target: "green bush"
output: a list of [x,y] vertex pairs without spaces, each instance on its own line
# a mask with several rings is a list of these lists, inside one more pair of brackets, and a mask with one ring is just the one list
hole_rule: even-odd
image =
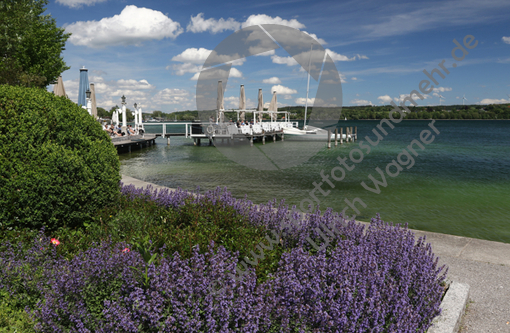
[[79,226],[90,219],[94,212],[115,200],[119,193],[120,169],[117,153],[108,136],[97,122],[83,109],[65,97],[57,97],[47,91],[36,88],[24,88],[0,85],[0,228],[17,228],[22,227],[55,229],[61,226]]
[[[105,241],[110,241],[114,244],[124,242],[131,244],[140,244],[151,239],[150,248],[158,253],[164,248],[163,255],[172,256],[177,252],[183,259],[191,258],[193,254],[192,248],[198,244],[201,253],[206,253],[209,246],[213,240],[216,246],[222,246],[234,253],[239,251],[239,260],[246,256],[253,257],[250,251],[258,252],[256,246],[261,243],[268,243],[265,237],[268,231],[262,226],[256,227],[250,224],[247,217],[238,213],[231,207],[221,207],[222,201],[215,204],[205,200],[200,204],[192,203],[193,199],[187,199],[185,204],[178,208],[160,206],[150,199],[138,198],[132,200],[123,196],[116,203],[97,212],[95,223],[86,224],[81,228],[60,228],[56,231],[45,233],[52,238],[56,238],[61,242],[57,249],[57,253],[69,259],[90,248],[94,242]],[[273,250],[264,250],[265,256],[256,267],[257,276],[262,280],[266,279],[267,274],[275,271],[281,255],[284,251],[283,247],[275,246]],[[17,230],[0,233],[0,238],[16,243],[31,244],[32,240],[37,234],[32,230]],[[0,251],[4,250],[0,245]]]
[[19,333],[26,332],[34,332],[34,322],[30,318],[28,313],[23,309],[18,309],[11,307],[10,301],[13,298],[8,293],[2,290],[0,293],[0,333],[7,332]]

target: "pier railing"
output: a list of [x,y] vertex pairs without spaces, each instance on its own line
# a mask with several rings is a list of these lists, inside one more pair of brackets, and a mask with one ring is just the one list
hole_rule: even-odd
[[[187,123],[175,122],[156,123],[144,122],[145,133],[164,137],[175,136],[183,136],[187,138],[191,138],[193,133],[193,126],[202,126],[202,133],[205,134],[205,128],[210,125],[210,123],[186,122]],[[298,122],[290,122],[293,128],[298,126]]]

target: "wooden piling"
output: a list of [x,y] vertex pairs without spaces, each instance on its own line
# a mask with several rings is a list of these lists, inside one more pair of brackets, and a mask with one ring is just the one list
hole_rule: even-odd
[[328,149],[332,148],[331,147],[331,130],[328,130],[327,145]]
[[357,142],[357,125],[355,128],[355,139]]
[[340,143],[343,144],[343,128],[344,127],[340,128]]
[[250,146],[253,146],[253,136],[250,136]]
[[265,135],[262,135],[262,142],[264,146],[265,144]]
[[335,128],[335,147],[337,147],[338,143],[338,128]]

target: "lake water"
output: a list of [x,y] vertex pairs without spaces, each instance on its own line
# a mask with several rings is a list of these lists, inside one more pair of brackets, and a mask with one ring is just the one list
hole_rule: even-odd
[[[420,132],[428,127],[429,121],[403,121],[390,130],[383,140],[340,182],[334,182],[335,189],[324,183],[321,188],[331,191],[326,197],[315,191],[321,203],[321,209],[330,207],[339,212],[346,206],[344,199],[361,198],[367,207],[357,206],[361,212],[356,219],[367,221],[378,212],[385,221],[409,224],[410,228],[510,243],[510,121],[436,121],[434,125],[441,132],[423,151],[417,148],[419,156],[415,158],[415,164],[410,170],[404,169],[395,179],[386,175],[388,187],[381,187],[381,194],[369,192],[360,183],[364,182],[373,187],[367,175],[371,174],[377,179],[381,178],[374,168],[379,167],[384,171],[387,165],[414,139],[419,139]],[[304,164],[283,170],[265,171],[252,169],[229,160],[213,146],[194,146],[192,140],[174,136],[169,147],[162,138],[156,140],[156,146],[120,155],[121,173],[146,181],[173,188],[195,189],[199,185],[201,190],[225,186],[237,197],[246,197],[256,203],[263,203],[274,198],[285,199],[288,204],[297,205],[305,198],[310,198],[309,192],[314,188],[313,182],[321,182],[320,170],[329,175],[331,169],[339,165],[337,157],[348,157],[350,150],[359,147],[359,141],[367,135],[374,141],[372,130],[380,121],[342,121],[338,127],[358,126],[358,142],[344,144],[328,150],[326,146]],[[274,143],[267,141],[266,146]],[[348,210],[350,216],[354,211]]]

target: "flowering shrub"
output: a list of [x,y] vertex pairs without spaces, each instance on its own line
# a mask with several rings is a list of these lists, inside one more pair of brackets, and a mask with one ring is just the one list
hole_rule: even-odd
[[440,282],[444,280],[446,272],[441,273],[444,267],[438,268],[429,244],[425,246],[424,239],[419,239],[416,244],[412,233],[401,228],[387,225],[376,217],[364,235],[357,239],[347,239],[339,242],[328,257],[323,251],[313,256],[299,247],[283,255],[272,286],[278,306],[271,320],[285,331],[297,328],[316,329],[320,332],[426,332],[433,318],[438,315],[442,294]]
[[[289,250],[282,254],[276,269],[264,282],[258,282],[253,268],[247,268],[241,279],[236,272],[240,256],[212,243],[205,252],[195,246],[189,259],[176,253],[149,264],[130,244],[105,242],[95,245],[71,259],[66,259],[58,255],[50,240],[41,235],[34,239],[32,248],[23,251],[20,245],[3,244],[0,256],[0,288],[10,291],[11,297],[33,314],[37,330],[43,332],[305,332],[425,332],[438,312],[442,294],[441,283],[446,275],[423,238],[415,242],[414,235],[404,227],[386,225],[377,216],[367,229],[354,223],[342,224],[339,216],[327,210],[324,214],[312,214],[304,221],[302,230],[286,225],[290,240],[281,241]],[[307,233],[312,234],[319,223],[341,230],[325,249],[317,251],[305,243]],[[218,283],[225,287],[225,293],[212,293],[210,286]],[[254,218],[253,223],[263,223]],[[248,213],[254,212],[250,207]]]

